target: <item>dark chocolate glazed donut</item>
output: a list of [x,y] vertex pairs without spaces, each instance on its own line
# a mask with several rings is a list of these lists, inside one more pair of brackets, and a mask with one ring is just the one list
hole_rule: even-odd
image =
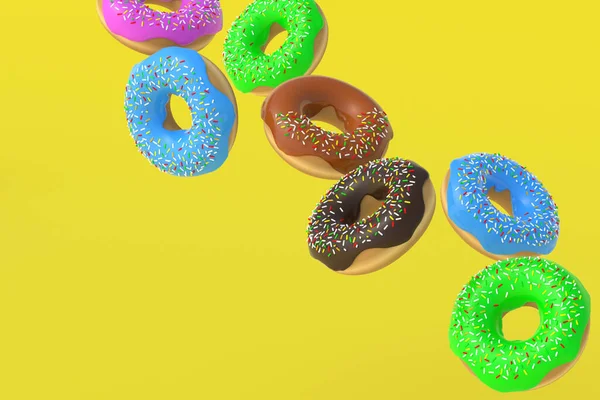
[[[271,131],[277,147],[284,153],[290,156],[317,156],[329,163],[337,171],[344,174],[360,165],[382,157],[393,134],[386,114],[376,102],[360,90],[344,82],[329,77],[309,75],[290,80],[277,87],[265,101],[262,108],[262,119]],[[344,133],[340,134],[327,131],[313,124],[310,119],[327,107],[334,107],[337,118],[344,124]]]
[[[421,222],[425,213],[425,201],[422,188],[429,179],[429,172],[411,161],[398,158],[392,158],[372,161],[355,169],[330,188],[320,201],[309,220],[307,241],[311,255],[335,271],[343,271],[351,266],[357,256],[365,250],[375,248],[389,248],[408,242]],[[370,216],[357,222],[361,201],[367,194],[382,201],[382,206]]]

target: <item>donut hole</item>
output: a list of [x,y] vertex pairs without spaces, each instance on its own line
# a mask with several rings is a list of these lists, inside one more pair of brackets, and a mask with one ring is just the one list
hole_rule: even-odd
[[261,48],[264,54],[269,55],[281,48],[287,39],[288,37],[288,32],[280,25],[276,23],[273,23],[270,28],[270,32],[267,40],[265,44]]
[[527,303],[521,307],[505,313],[502,317],[502,334],[504,338],[510,341],[526,340],[534,336],[541,322],[540,319],[540,313],[536,304],[534,303]]
[[500,192],[496,191],[494,187],[491,187],[488,192],[487,195],[491,203],[500,211],[512,217],[513,217],[513,208],[512,203],[511,194],[509,190],[505,190]]
[[375,213],[382,205],[383,200],[382,200],[370,195],[365,195],[361,201],[357,220],[361,220],[367,218]]
[[176,95],[171,95],[169,100],[166,105],[167,116],[163,125],[164,128],[171,131],[182,130],[189,130],[192,126],[192,116],[188,105],[184,99]]
[[341,134],[345,132],[345,124],[339,117],[336,110],[333,106],[324,106],[316,104],[308,104],[303,107],[303,114],[307,116],[311,121],[312,124],[326,131],[336,134]]
[[173,12],[178,10],[181,4],[181,0],[173,0],[169,2],[157,0],[147,0],[143,3],[149,8],[156,11],[170,13],[168,12]]
[[357,208],[352,209],[348,208],[346,215],[344,217],[343,222],[350,225],[369,217],[382,207],[384,201],[388,191],[385,187],[382,187],[369,194],[366,195],[362,198],[360,203]]

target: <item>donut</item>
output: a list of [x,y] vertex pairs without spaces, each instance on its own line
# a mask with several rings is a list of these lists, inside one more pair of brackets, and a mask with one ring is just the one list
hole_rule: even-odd
[[[590,296],[579,280],[565,269],[554,262],[538,257],[527,256],[501,260],[485,268],[472,278],[462,289],[455,302],[449,330],[449,338],[452,351],[475,376],[492,389],[502,392],[525,391],[547,385],[564,375],[575,363],[583,351],[588,337],[590,320]],[[502,319],[505,314],[523,306],[538,308],[541,323],[534,335],[527,340],[509,341],[502,335]]]
[[[176,47],[162,49],[133,67],[126,86],[125,101],[125,112],[130,133],[139,151],[156,167],[160,170],[174,176],[196,176],[214,171],[224,163],[235,140],[237,129],[237,104],[233,91],[226,78],[213,63],[203,57],[194,50]],[[190,129],[184,130],[174,121],[170,106],[170,99],[173,94],[181,97],[187,104],[192,116],[192,125]]]
[[[519,256],[532,256],[549,254],[556,246],[559,233],[559,218],[556,204],[542,183],[524,167],[500,154],[476,153],[454,160],[443,182],[441,193],[442,206],[451,225],[464,241],[484,255],[496,260]],[[511,214],[500,211],[490,200],[490,196],[496,194],[496,201]]]
[[[110,34],[127,47],[144,54],[150,55],[162,48],[176,46],[199,50],[205,47],[223,27],[221,4],[219,0],[97,0],[97,9],[102,23]],[[148,4],[162,5],[173,12],[162,12],[150,8]]]
[[[328,31],[326,20],[322,11],[314,0],[254,0],[233,23],[227,34],[224,44],[223,59],[226,71],[236,88],[243,93],[252,93],[264,96],[281,83],[293,78],[312,73],[322,58],[326,48]],[[287,31],[288,37],[280,48],[268,55],[263,52],[271,39],[283,31]]]
[[399,158],[373,160],[365,165],[361,165],[342,178],[330,188],[317,205],[309,219],[307,231],[308,237],[307,242],[311,256],[332,270],[342,274],[351,275],[367,274],[382,269],[406,253],[419,239],[428,227],[435,209],[435,192],[427,171],[412,161]]
[[[378,104],[362,91],[342,81],[327,77],[314,75],[296,78],[280,85],[265,99],[262,109],[262,117],[267,138],[275,150],[288,164],[309,175],[321,178],[337,180],[360,165],[384,157],[393,133],[386,114]],[[342,133],[330,132],[315,125],[311,119],[327,122],[339,128]]]

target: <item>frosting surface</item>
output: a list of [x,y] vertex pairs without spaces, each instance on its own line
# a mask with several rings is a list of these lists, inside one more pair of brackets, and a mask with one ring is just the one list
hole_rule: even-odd
[[[115,34],[136,42],[141,42],[152,39],[162,38],[170,40],[180,46],[188,45],[202,36],[216,34],[223,28],[220,0],[182,0],[179,10],[172,12],[163,12],[154,10],[146,5],[144,0],[102,0],[102,12],[108,29]],[[163,2],[168,4],[168,0]]]
[[[548,254],[555,248],[559,233],[559,218],[556,204],[546,189],[538,179],[524,167],[516,162],[498,154],[476,153],[455,160],[451,163],[447,191],[447,199],[448,217],[461,229],[473,235],[487,252],[500,255],[508,255],[523,252],[532,252],[538,254]],[[508,215],[497,209],[486,195],[492,186],[498,193],[509,189],[511,196],[513,216]]]
[[[141,153],[154,165],[162,171],[177,176],[194,176],[214,171],[221,166],[228,156],[228,143],[236,118],[235,106],[227,96],[216,89],[208,78],[205,61],[196,51],[184,48],[170,47],[161,50],[133,67],[126,86],[125,101],[125,111],[130,133]],[[167,115],[166,106],[171,94],[179,96],[188,104],[192,117],[192,127],[187,130],[170,131],[163,127]]]

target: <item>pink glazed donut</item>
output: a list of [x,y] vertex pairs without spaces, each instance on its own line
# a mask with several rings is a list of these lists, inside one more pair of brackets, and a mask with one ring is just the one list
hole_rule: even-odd
[[[176,46],[193,49],[197,51],[205,47],[223,27],[222,12],[219,0],[97,0],[97,8],[101,21],[110,34],[126,46],[139,52],[150,55],[163,48]],[[168,8],[172,12],[163,12],[150,8],[147,4],[154,4]]]

